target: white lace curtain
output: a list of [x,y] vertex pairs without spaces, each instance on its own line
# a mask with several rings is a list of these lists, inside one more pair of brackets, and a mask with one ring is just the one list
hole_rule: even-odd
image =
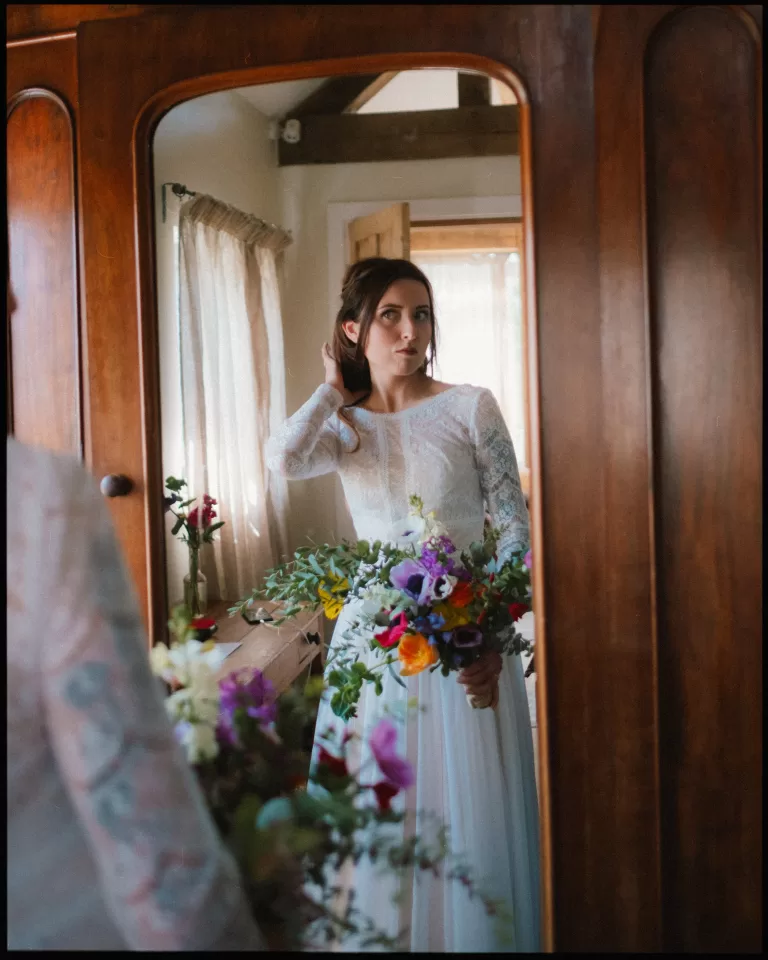
[[448,382],[472,384],[490,389],[496,398],[511,434],[519,467],[527,466],[525,440],[526,427],[523,370],[520,258],[518,253],[434,253],[420,252],[412,255],[413,261],[424,271],[433,287],[438,328],[438,345],[435,377]]
[[279,274],[281,253],[292,240],[284,231],[202,194],[182,203],[179,221],[179,325],[184,458],[190,498],[208,493],[218,501],[218,518],[225,521],[212,546],[201,551],[201,569],[209,581],[209,597],[229,601],[243,598],[269,568],[286,553],[287,488],[284,480],[267,470],[263,450],[269,434],[285,420],[285,383]]

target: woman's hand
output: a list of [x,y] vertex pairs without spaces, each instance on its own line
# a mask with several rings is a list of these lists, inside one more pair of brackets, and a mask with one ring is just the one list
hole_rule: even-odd
[[326,341],[323,345],[321,353],[325,371],[325,383],[335,388],[343,397],[344,405],[350,405],[364,395],[365,391],[354,394],[347,389],[344,384],[341,368],[332,353],[329,345]]
[[464,686],[468,696],[476,697],[480,700],[490,698],[489,706],[494,709],[498,703],[498,679],[503,663],[501,655],[496,650],[485,653],[472,665],[460,671],[457,676],[457,681]]

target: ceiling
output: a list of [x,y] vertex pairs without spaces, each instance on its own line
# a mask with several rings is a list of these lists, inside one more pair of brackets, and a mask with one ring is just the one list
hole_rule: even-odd
[[[443,69],[401,71],[382,89],[360,108],[359,113],[385,113],[411,110],[451,109],[458,106],[458,71]],[[245,99],[262,114],[271,119],[283,119],[300,103],[326,82],[327,78],[315,78],[245,87],[232,91]],[[493,80],[491,104],[503,103],[497,84]]]
[[245,99],[260,112],[270,119],[282,118],[317,89],[325,83],[327,78],[313,78],[300,80],[266,84],[241,88],[232,91]]

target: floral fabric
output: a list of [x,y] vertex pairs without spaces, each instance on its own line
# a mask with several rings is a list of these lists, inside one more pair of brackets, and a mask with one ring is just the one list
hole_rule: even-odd
[[8,839],[7,900],[9,949],[137,949],[141,950],[258,949],[263,945],[242,897],[235,863],[223,847],[182,750],[174,739],[158,682],[150,672],[144,632],[106,507],[95,483],[75,461],[7,440],[8,480],[7,743]]

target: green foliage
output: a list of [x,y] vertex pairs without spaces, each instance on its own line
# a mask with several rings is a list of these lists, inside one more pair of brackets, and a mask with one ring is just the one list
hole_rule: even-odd
[[173,493],[179,493],[182,487],[186,486],[186,481],[182,479],[178,479],[170,475],[165,482],[165,487]]

